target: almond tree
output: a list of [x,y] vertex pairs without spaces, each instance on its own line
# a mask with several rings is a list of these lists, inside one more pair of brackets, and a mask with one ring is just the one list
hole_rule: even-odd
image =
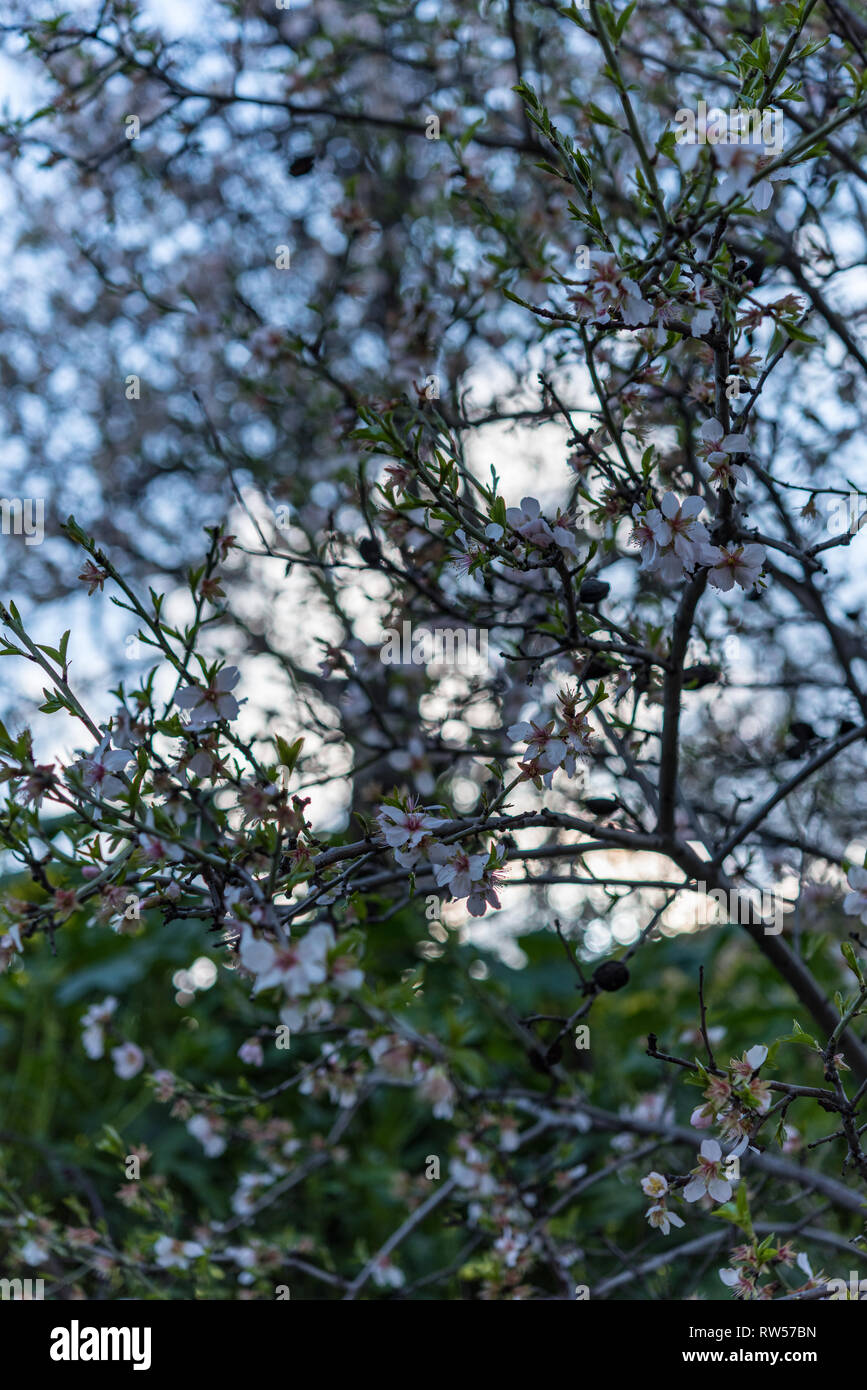
[[[2,731],[7,997],[67,985],[86,1063],[155,1101],[91,1142],[75,1227],[50,1182],[33,1197],[8,1165],[2,1228],[16,1258],[67,1288],[146,1297],[477,1298],[830,1297],[861,1253],[867,1044],[863,1037],[867,848],[860,840],[867,705],[859,588],[846,563],[859,543],[860,311],[866,24],[844,3],[558,6],[528,3],[347,16],[341,6],[240,17],[227,6],[211,30],[171,43],[133,6],[21,20],[8,37],[47,73],[50,101],[5,128],[28,236],[49,238],[67,279],[82,257],[89,271],[58,332],[28,304],[9,303],[7,430],[26,433],[15,483],[23,496],[40,447],[54,472],[45,546],[25,550],[0,616],[23,693]],[[65,596],[75,582],[110,634],[120,614],[141,655],[107,693],[87,671],[87,637],[47,632],[34,600]],[[174,984],[206,1047],[160,1027],[166,991],[122,963],[196,938],[203,955]],[[70,416],[61,441],[26,403],[34,360]],[[180,1124],[212,1175],[198,1188],[175,1161]],[[61,472],[86,455],[92,502],[71,506]],[[96,975],[71,974],[104,937],[113,948]],[[91,342],[97,371],[64,378]],[[43,717],[23,717],[34,677]],[[219,1015],[198,997],[217,978]]]

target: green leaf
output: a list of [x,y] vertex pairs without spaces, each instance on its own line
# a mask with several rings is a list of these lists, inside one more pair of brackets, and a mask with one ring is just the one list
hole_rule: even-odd
[[796,341],[814,344],[820,340],[809,334],[797,325],[783,320],[782,326],[788,337]]
[[751,1239],[754,1235],[746,1185],[743,1181],[739,1181],[735,1189],[734,1200],[728,1202],[711,1212],[711,1216],[727,1221],[741,1228]]
[[637,0],[633,0],[615,21],[615,34],[618,41],[619,41],[636,7]]
[[300,737],[291,745],[278,734],[275,739],[279,760],[291,773],[294,769],[304,743],[304,736]]
[[852,943],[848,941],[844,941],[841,946],[842,953],[847,963],[859,981],[862,987],[864,986],[864,978],[860,962],[858,960]]

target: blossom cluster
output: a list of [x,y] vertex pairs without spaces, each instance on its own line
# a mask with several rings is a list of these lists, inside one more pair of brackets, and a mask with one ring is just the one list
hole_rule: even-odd
[[734,1151],[738,1155],[746,1149],[756,1116],[765,1114],[771,1105],[770,1085],[757,1074],[769,1055],[765,1045],[755,1045],[738,1059],[731,1059],[727,1075],[715,1075],[702,1071],[702,1079],[708,1082],[704,1091],[704,1103],[694,1108],[690,1121],[694,1128],[703,1129],[718,1126],[721,1138],[737,1145]]
[[[108,996],[100,1003],[91,1005],[81,1019],[82,1043],[87,1056],[92,1060],[99,1060],[104,1056],[106,1035],[111,1028],[111,1021],[117,1007],[118,1000],[113,996]],[[123,1080],[133,1079],[145,1066],[145,1055],[138,1045],[129,1041],[122,1041],[110,1051],[115,1074]]]
[[643,328],[655,321],[657,341],[664,342],[669,324],[686,325],[691,337],[700,339],[711,330],[716,320],[718,295],[711,282],[699,272],[681,277],[675,286],[645,290],[622,269],[613,253],[592,249],[585,253],[586,265],[581,265],[586,277],[569,295],[577,317],[584,322],[603,327]]
[[[522,499],[519,507],[506,508],[505,515],[509,528],[520,540],[517,553],[526,554],[532,550],[545,551],[554,545],[572,557],[577,557],[578,542],[574,527],[579,515],[564,513],[558,510],[553,522],[549,523],[542,514],[541,504],[536,498],[527,496]],[[505,535],[505,528],[498,522],[492,521],[486,527],[485,534],[494,541],[500,541]]]
[[707,567],[709,582],[720,591],[730,591],[736,584],[748,591],[756,585],[766,558],[765,548],[759,543],[711,545],[708,529],[699,518],[704,508],[703,499],[693,494],[681,501],[674,492],[665,492],[658,508],[643,509],[636,503],[633,508],[634,525],[630,542],[640,548],[642,571],[659,575],[663,581],[670,583],[693,574],[697,567]]
[[695,139],[682,139],[677,145],[678,161],[685,172],[691,172],[696,166],[703,151],[711,153],[717,170],[716,196],[722,204],[736,198],[742,198],[757,212],[766,212],[773,199],[773,183],[791,176],[785,167],[773,167],[779,150],[766,144],[753,133],[752,138],[740,139],[741,131],[737,132],[738,138],[722,140],[714,138],[714,116],[708,121],[706,117],[693,122]]
[[502,877],[500,870],[506,853],[505,844],[491,844],[487,852],[473,852],[458,842],[440,843],[436,837],[447,829],[448,822],[433,813],[442,809],[438,806],[423,808],[411,797],[403,801],[382,804],[377,813],[378,824],[384,840],[401,866],[414,869],[421,863],[430,864],[437,887],[447,888],[453,900],[467,898],[467,908],[472,916],[483,916],[488,907],[499,909],[500,903],[496,889]]
[[716,1124],[724,1142],[733,1146],[725,1156],[719,1142],[713,1138],[702,1141],[696,1168],[692,1169],[679,1194],[665,1175],[653,1170],[641,1180],[642,1191],[654,1201],[645,1215],[651,1226],[667,1235],[673,1227],[683,1227],[684,1221],[669,1205],[672,1196],[680,1195],[687,1204],[707,1199],[719,1203],[727,1203],[733,1195],[733,1184],[729,1175],[732,1162],[739,1160],[749,1146],[752,1126],[757,1116],[764,1115],[771,1105],[770,1087],[757,1073],[768,1057],[768,1048],[760,1044],[751,1048],[739,1058],[732,1058],[726,1075],[710,1074],[699,1066],[699,1075],[707,1084],[704,1093],[704,1103],[693,1110],[690,1123],[700,1130]]
[[758,1280],[778,1267],[796,1266],[807,1278],[794,1292],[801,1293],[820,1287],[828,1281],[822,1272],[814,1274],[806,1252],[796,1252],[790,1241],[776,1244],[776,1237],[772,1235],[761,1241],[753,1238],[750,1242],[735,1246],[730,1253],[731,1264],[718,1271],[721,1282],[739,1299],[769,1301],[780,1288],[779,1283],[773,1279],[761,1285]]
[[590,757],[593,750],[592,730],[587,717],[590,710],[600,699],[598,694],[582,711],[578,707],[578,695],[568,688],[558,693],[559,717],[544,724],[533,721],[521,721],[507,728],[507,737],[514,742],[523,741],[526,746],[523,757],[519,762],[522,780],[532,781],[538,787],[551,787],[554,773],[560,767],[572,779]]
[[238,957],[243,970],[253,978],[253,996],[265,990],[280,989],[284,998],[279,1015],[281,1022],[292,1030],[298,1030],[314,1022],[320,1024],[334,1016],[334,1003],[324,986],[330,986],[337,997],[361,988],[364,977],[356,959],[342,950],[330,925],[323,922],[310,927],[298,940],[289,939],[261,923],[261,912],[258,922],[230,917],[231,929],[238,930]]

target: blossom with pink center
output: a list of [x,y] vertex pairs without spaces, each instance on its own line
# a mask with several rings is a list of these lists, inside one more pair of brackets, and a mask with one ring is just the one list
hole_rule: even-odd
[[769,1084],[757,1077],[753,1077],[741,1090],[746,1093],[744,1099],[745,1103],[753,1108],[761,1114],[766,1113],[771,1104],[771,1093]]
[[690,1116],[690,1122],[693,1127],[701,1129],[710,1127],[715,1121],[720,1112],[731,1103],[732,1095],[732,1085],[726,1077],[711,1076],[704,1092],[705,1103],[695,1108]]
[[683,1191],[684,1200],[691,1203],[708,1196],[720,1203],[728,1201],[732,1194],[732,1184],[722,1176],[722,1151],[719,1144],[714,1140],[705,1140],[700,1149],[698,1166],[692,1170],[692,1178]]
[[[460,553],[452,556],[449,563],[460,573],[469,575],[471,571],[486,559],[488,554],[487,549],[472,542],[468,539],[463,529],[459,528],[451,537],[451,541],[460,547]],[[486,528],[485,534],[492,540],[499,540],[503,534],[503,527],[491,522]],[[475,572],[473,577],[478,578]]]
[[24,805],[31,804],[39,808],[43,796],[53,788],[56,782],[56,778],[53,771],[54,763],[44,765],[32,764],[28,774],[18,790],[17,797]]
[[672,491],[663,496],[659,507],[642,514],[633,510],[636,524],[631,536],[631,543],[642,545],[642,569],[652,573],[658,573],[665,582],[673,582],[694,570],[696,564],[701,562],[703,553],[709,539],[708,530],[698,518],[704,506],[703,500],[695,495],[685,498],[682,503]]
[[563,691],[558,697],[561,707],[561,715],[563,726],[559,731],[560,737],[566,742],[567,752],[562,762],[563,769],[570,778],[574,776],[579,763],[585,763],[589,758],[594,746],[591,738],[592,730],[585,713],[575,710],[574,696],[568,691]]
[[729,489],[732,481],[747,482],[749,478],[748,470],[742,465],[734,463],[729,455],[719,452],[715,452],[708,458],[709,476],[708,480],[712,486],[724,489]]
[[334,933],[327,924],[320,924],[310,929],[300,941],[283,944],[275,944],[256,937],[247,923],[242,932],[239,954],[241,964],[256,976],[253,994],[281,984],[290,998],[309,993],[312,986],[323,983],[327,974],[326,954],[335,944]]
[[732,1059],[730,1064],[733,1074],[739,1077],[748,1078],[762,1066],[768,1055],[768,1049],[765,1045],[759,1044],[750,1049],[739,1059]]
[[[576,517],[559,511],[552,526],[541,514],[541,506],[537,498],[525,497],[518,508],[507,508],[506,517],[509,526],[529,544],[543,550],[555,544],[572,555],[577,556],[578,541],[573,529]],[[498,541],[504,536],[504,528],[499,523],[491,522],[486,526],[485,533],[491,540]]]
[[705,446],[708,463],[721,462],[720,455],[725,456],[750,453],[749,439],[742,433],[727,433],[719,420],[714,418],[707,421],[701,426],[700,433]]
[[704,1093],[705,1097],[719,1109],[731,1099],[732,1090],[731,1085],[727,1078],[719,1076],[711,1076],[707,1087]]
[[409,798],[404,806],[382,805],[377,814],[377,819],[386,844],[393,850],[398,861],[406,867],[412,867],[419,854],[422,843],[432,832],[441,828],[444,823],[440,817],[429,813],[433,810],[439,810],[439,807],[423,808],[413,798]]
[[732,1290],[735,1297],[746,1299],[752,1298],[755,1292],[755,1275],[743,1268],[724,1268],[719,1271],[719,1276],[724,1285]]
[[659,509],[654,509],[648,514],[647,521],[657,543],[662,550],[671,545],[685,565],[693,561],[697,546],[708,541],[708,533],[703,523],[697,519],[704,507],[703,499],[695,495],[688,496],[681,502],[673,492],[667,492],[662,498]]
[[730,591],[736,583],[745,590],[752,589],[758,579],[766,557],[766,551],[762,545],[755,543],[740,545],[730,542],[727,546],[709,547],[705,549],[703,562],[710,566],[708,578],[710,583],[720,591]]
[[561,513],[559,509],[553,525],[553,534],[556,544],[563,550],[577,558],[578,550],[578,538],[573,528],[577,519],[567,513]]
[[149,807],[145,817],[145,824],[148,828],[147,832],[139,835],[138,840],[140,852],[148,863],[157,863],[165,861],[177,862],[185,858],[185,851],[182,845],[171,839],[156,828],[156,822],[153,809]]
[[719,1120],[719,1136],[723,1142],[734,1145],[727,1157],[739,1157],[749,1148],[749,1140],[755,1117],[753,1113],[734,1108],[725,1113]]
[[749,439],[742,433],[726,433],[722,424],[718,419],[712,418],[701,426],[700,432],[703,443],[700,447],[710,470],[710,480],[716,486],[728,488],[732,480],[746,483],[749,479],[749,472],[744,466],[733,461],[735,455],[750,453]]
[[237,667],[224,667],[214,678],[208,687],[192,684],[182,688],[175,694],[174,701],[180,708],[189,711],[188,728],[195,730],[201,729],[222,719],[231,720],[238,716],[240,709],[237,699],[230,693],[241,677]]
[[648,515],[636,502],[632,509],[632,516],[635,523],[629,538],[631,544],[640,547],[641,555],[641,569],[651,569],[658,555],[657,541],[653,530],[648,523]]
[[427,855],[434,866],[434,877],[438,887],[448,886],[454,898],[467,897],[473,890],[475,885],[481,881],[488,858],[486,853],[470,854],[459,845],[449,847],[435,844]]
[[570,296],[580,317],[601,325],[611,322],[612,316],[619,313],[624,325],[634,327],[649,323],[653,315],[653,308],[643,297],[639,285],[623,272],[614,254],[593,249],[590,253],[589,279]]
[[507,731],[508,738],[513,741],[525,741],[530,759],[538,762],[539,767],[547,771],[557,768],[567,756],[567,743],[559,736],[554,733],[554,720],[543,726],[532,722],[522,721],[511,726]]
[[505,855],[505,846],[501,844],[486,853],[471,853],[459,845],[451,846],[435,844],[427,852],[427,857],[434,867],[434,878],[439,887],[448,887],[453,899],[466,897],[468,909],[471,915],[479,917],[484,915],[488,906],[500,909],[500,902],[495,889],[501,878],[499,867]]
[[93,789],[98,794],[105,797],[114,797],[124,792],[124,782],[114,774],[122,772],[132,759],[128,751],[110,749],[110,734],[106,734],[96,749],[90,756],[80,760],[73,767],[80,772],[85,786]]

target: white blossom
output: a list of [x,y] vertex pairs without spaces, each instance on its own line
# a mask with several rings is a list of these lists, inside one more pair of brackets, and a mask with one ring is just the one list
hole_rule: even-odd
[[708,577],[710,584],[722,591],[730,591],[736,583],[745,590],[752,589],[757,581],[766,558],[766,551],[760,544],[754,543],[742,545],[730,542],[727,546],[707,547],[704,552],[704,562],[710,565]]
[[680,1216],[666,1208],[664,1204],[657,1204],[648,1209],[646,1217],[652,1227],[659,1230],[665,1235],[669,1234],[671,1227],[683,1227],[685,1223]]
[[848,870],[847,881],[851,891],[847,894],[843,902],[843,910],[848,915],[859,916],[862,922],[867,926],[867,868],[854,866]]
[[176,1240],[167,1235],[158,1238],[154,1247],[156,1262],[161,1268],[172,1269],[187,1269],[191,1260],[205,1253],[202,1245],[197,1242]]
[[225,1151],[227,1144],[218,1127],[210,1117],[203,1114],[191,1116],[186,1125],[187,1131],[201,1143],[207,1157],[218,1157]]
[[658,573],[665,582],[673,582],[686,574],[691,574],[700,561],[710,537],[705,526],[698,518],[705,505],[701,497],[693,495],[687,497],[681,502],[673,492],[667,492],[661,500],[660,506],[636,517],[637,524],[632,533],[632,543],[642,545],[642,568],[650,572]]
[[692,1179],[684,1189],[683,1196],[686,1201],[691,1203],[708,1196],[721,1203],[728,1201],[732,1194],[732,1187],[730,1182],[722,1177],[721,1168],[722,1150],[715,1140],[709,1139],[702,1143],[699,1156],[699,1165],[693,1171]]
[[192,684],[181,688],[174,697],[176,704],[182,709],[189,711],[188,727],[193,730],[199,730],[222,719],[231,720],[238,716],[240,709],[237,699],[230,693],[240,679],[240,672],[236,666],[222,668],[208,687]]
[[111,1057],[116,1075],[122,1079],[131,1079],[144,1068],[145,1058],[143,1051],[135,1044],[131,1042],[125,1042],[111,1051]]
[[125,789],[123,780],[114,774],[122,771],[130,762],[131,756],[128,751],[120,749],[114,750],[110,748],[111,735],[107,733],[94,751],[87,757],[74,764],[74,770],[80,771],[85,786],[92,789],[98,794],[107,798],[117,797]]

